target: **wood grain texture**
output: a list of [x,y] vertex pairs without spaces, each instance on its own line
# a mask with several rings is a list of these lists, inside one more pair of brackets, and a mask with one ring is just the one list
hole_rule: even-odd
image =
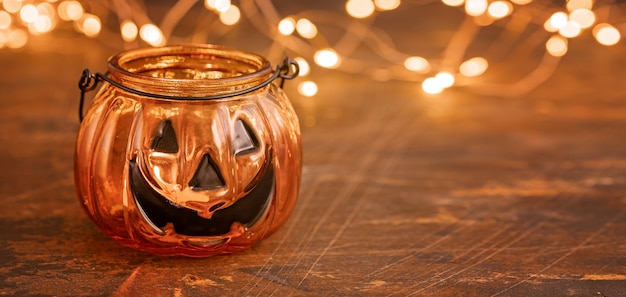
[[82,68],[103,69],[106,57],[116,51],[83,39],[81,52],[56,53],[32,48],[21,51],[1,50],[0,97],[0,295],[21,296],[608,296],[626,296],[626,90],[623,86],[626,66],[623,44],[611,49],[601,48],[587,39],[566,56],[554,77],[524,98],[501,98],[476,95],[460,87],[436,97],[423,96],[414,85],[398,82],[373,82],[366,77],[327,72],[317,78],[322,90],[315,98],[299,98],[291,81],[286,86],[303,125],[304,164],[300,198],[291,219],[278,233],[245,252],[203,259],[157,257],[121,247],[96,228],[82,212],[73,188],[73,147],[78,127],[76,112],[78,77]]

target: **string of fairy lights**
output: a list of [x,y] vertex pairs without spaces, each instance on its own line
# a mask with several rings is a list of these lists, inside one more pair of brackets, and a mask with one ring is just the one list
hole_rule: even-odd
[[[287,53],[297,55],[296,59],[300,65],[298,92],[304,96],[316,96],[319,85],[310,77],[311,72],[323,68],[352,73],[366,74],[376,80],[402,80],[419,84],[425,94],[438,94],[453,86],[469,86],[482,93],[518,95],[529,91],[549,78],[560,58],[567,54],[570,40],[589,32],[600,45],[613,46],[622,41],[622,33],[626,32],[626,20],[621,16],[623,8],[617,0],[565,0],[559,5],[551,1],[515,0],[444,0],[422,1],[425,6],[435,1],[464,13],[464,21],[449,39],[443,53],[430,57],[398,50],[391,35],[373,26],[373,20],[379,15],[406,8],[400,0],[346,0],[343,11],[332,11],[325,14],[306,12],[282,16],[271,0],[240,0],[237,5],[229,0],[178,0],[165,14],[159,24],[151,19],[143,0],[0,0],[0,50],[15,50],[25,47],[31,39],[59,28],[72,28],[90,38],[118,36],[113,42],[122,41],[126,47],[142,45],[161,46],[171,42],[203,42],[201,35],[211,34],[201,26],[187,36],[174,36],[175,28],[198,2],[202,2],[206,12],[217,20],[210,25],[227,35],[227,28],[235,26],[245,17],[273,42],[269,55]],[[491,26],[519,32],[539,27],[545,54],[534,69],[521,78],[503,85],[488,84],[477,78],[488,72],[492,63],[503,63],[487,56],[467,57],[467,50],[480,29]],[[350,55],[357,47],[366,44],[388,64],[373,66]],[[320,26],[334,26],[345,31],[342,39],[332,46]],[[103,20],[118,19],[119,31],[103,33],[112,26],[103,26]]]

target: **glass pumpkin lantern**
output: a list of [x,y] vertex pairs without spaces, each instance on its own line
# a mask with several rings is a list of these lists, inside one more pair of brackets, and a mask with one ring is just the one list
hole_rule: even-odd
[[[287,59],[274,70],[266,59],[258,55],[234,49],[212,45],[181,45],[125,51],[109,59],[107,75],[84,72],[79,84],[82,91],[80,108],[81,122],[75,153],[75,183],[79,199],[88,216],[111,237],[125,246],[162,255],[178,255],[200,257],[233,252],[247,248],[276,231],[287,220],[296,203],[301,173],[301,141],[297,117],[281,87],[275,80],[289,79],[297,75],[297,64]],[[83,118],[82,107],[85,92],[92,90],[104,80]]]

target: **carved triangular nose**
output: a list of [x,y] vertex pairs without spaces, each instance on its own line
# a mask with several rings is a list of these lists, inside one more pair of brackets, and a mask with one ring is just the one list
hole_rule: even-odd
[[189,185],[190,188],[195,191],[199,191],[215,189],[223,187],[225,184],[217,166],[208,154],[205,154],[202,159],[192,179],[190,180]]

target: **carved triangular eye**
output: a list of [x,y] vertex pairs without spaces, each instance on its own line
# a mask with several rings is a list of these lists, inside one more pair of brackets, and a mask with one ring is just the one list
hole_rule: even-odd
[[239,156],[247,154],[257,150],[258,146],[258,142],[256,137],[249,126],[242,120],[238,119],[234,125],[234,131],[235,136],[233,140],[233,148],[235,156]]
[[177,138],[170,119],[164,121],[158,126],[151,141],[150,148],[153,151],[165,153],[174,153],[178,152],[179,146],[178,148]]

